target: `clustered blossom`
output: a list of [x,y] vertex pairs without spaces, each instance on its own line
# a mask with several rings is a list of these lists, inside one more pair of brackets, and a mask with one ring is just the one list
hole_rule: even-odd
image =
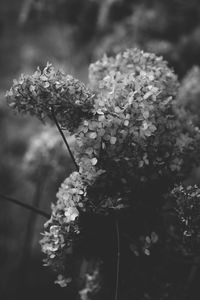
[[70,223],[63,224],[59,223],[57,219],[55,219],[53,215],[49,221],[44,224],[45,230],[43,234],[43,237],[40,242],[42,249],[43,253],[46,255],[46,259],[44,259],[44,265],[49,266],[58,274],[59,274],[57,280],[54,282],[59,284],[60,286],[65,287],[71,281],[70,276],[70,270],[66,275],[65,264],[68,256],[70,261],[70,256],[73,244],[72,241],[77,234],[79,233],[78,226],[76,223],[76,217],[78,216],[78,212],[74,209],[74,212],[71,208],[71,217],[68,216],[68,220],[70,217]]
[[79,207],[83,209],[84,208],[84,204],[86,193],[86,185],[82,177],[79,172],[73,172],[69,177],[65,179],[65,180],[61,185],[57,194],[58,201],[56,202],[57,210],[63,210],[65,214],[67,208],[68,209],[72,207]]
[[196,185],[185,187],[181,185],[174,188],[171,193],[167,195],[169,201],[170,200],[174,211],[176,220],[175,225],[171,229],[171,235],[173,248],[175,248],[175,251],[178,251],[185,255],[190,255],[194,253],[199,253],[200,247],[200,228],[199,224],[200,216],[200,189]]
[[50,176],[53,172],[53,174],[58,173],[65,170],[65,165],[67,154],[66,148],[58,132],[57,128],[50,126],[48,126],[31,138],[27,151],[24,158],[23,167],[26,172],[32,176],[38,176],[39,172],[41,173],[41,171],[45,173],[46,171],[51,170]]
[[178,104],[181,106],[179,107],[183,106],[195,124],[199,126],[200,124],[199,116],[200,110],[200,83],[199,85],[200,79],[200,67],[196,66],[194,66],[186,75],[183,79],[180,86],[178,96]]
[[[125,77],[129,74],[132,74],[137,76],[142,77],[147,80],[153,85],[156,80],[160,81],[160,85],[166,83],[166,93],[171,90],[170,96],[176,95],[177,91],[176,89],[178,85],[177,76],[173,72],[167,65],[167,62],[162,59],[162,57],[159,57],[152,53],[143,52],[143,51],[136,48],[128,49],[124,51],[119,53],[115,56],[107,57],[106,55],[100,60],[90,65],[89,72],[90,86],[96,86],[100,89],[103,89],[106,85],[104,82],[103,87],[101,81],[106,78],[109,81],[107,77],[112,75],[117,77],[121,72]],[[110,86],[108,81],[107,86],[108,89],[113,90]],[[126,78],[125,78],[122,83],[126,81]]]
[[[81,164],[87,164],[85,169],[88,169],[88,164],[86,157],[86,153],[89,158],[91,167],[94,165],[103,169],[109,172],[120,174],[123,181],[128,181],[130,178],[135,180],[144,181],[161,176],[180,175],[183,170],[186,153],[195,160],[189,165],[194,165],[196,156],[194,144],[200,139],[199,131],[181,114],[175,109],[178,84],[177,78],[173,72],[161,58],[149,53],[145,53],[137,49],[131,49],[112,57],[103,56],[103,59],[91,65],[89,71],[90,85],[96,92],[96,97],[94,103],[93,113],[96,118],[84,122],[78,133],[76,134],[78,142],[77,152],[79,153]],[[115,170],[111,168],[110,160]],[[132,185],[133,180],[130,180]]]
[[[58,199],[57,203],[53,208],[54,219],[51,225],[58,221],[61,224],[73,224],[75,215],[78,219],[78,212],[74,212],[75,208],[83,211],[93,208],[94,213],[105,211],[109,208],[116,209],[125,208],[128,204],[129,195],[134,188],[135,184],[164,176],[169,177],[173,175],[179,177],[184,164],[184,155],[191,157],[191,168],[194,163],[194,150],[195,152],[194,141],[199,133],[193,126],[184,119],[185,125],[183,126],[183,114],[177,115],[175,107],[175,99],[178,85],[177,78],[162,59],[152,54],[144,53],[134,48],[111,58],[105,57],[100,61],[90,66],[90,84],[95,93],[91,119],[85,119],[75,133],[76,140],[73,150],[79,169],[79,173],[75,172],[63,183],[57,195]],[[65,240],[66,246],[69,237]],[[49,265],[51,259],[49,255]]]
[[[192,122],[188,121],[183,109],[179,110],[176,101],[178,86],[177,78],[161,57],[135,49],[129,49],[113,57],[104,56],[103,59],[91,65],[89,71],[89,81],[90,90],[78,81],[59,72],[55,72],[51,65],[47,65],[42,74],[39,70],[32,76],[22,77],[19,82],[15,83],[8,95],[10,105],[20,112],[28,111],[42,119],[46,116],[52,118],[51,111],[52,106],[57,119],[62,126],[74,134],[76,140],[72,150],[79,169],[78,172],[73,172],[62,184],[57,194],[57,202],[52,207],[52,216],[45,226],[44,236],[41,242],[42,250],[46,256],[45,262],[55,270],[59,275],[61,287],[66,284],[65,280],[69,275],[67,263],[73,251],[74,241],[80,232],[79,223],[80,213],[88,211],[95,213],[106,213],[111,209],[119,210],[130,206],[136,188],[152,181],[158,182],[162,178],[177,181],[185,177],[188,171],[187,166],[191,169],[199,160],[198,152],[200,140],[199,130],[193,126]],[[145,238],[144,251],[148,252],[153,243],[151,239]]]
[[[47,258],[45,261],[46,264],[51,266],[58,273],[63,276],[63,273],[67,276],[70,274],[65,274],[65,268],[66,256],[71,253],[74,238],[79,235],[79,227],[78,223],[79,211],[80,209],[84,210],[84,201],[86,201],[86,188],[80,175],[78,172],[73,172],[62,184],[57,194],[58,199],[56,203],[52,205],[52,216],[50,220],[45,224],[45,231],[42,240],[40,241],[43,253],[45,254]],[[56,282],[61,284],[62,287],[63,285],[64,276],[61,281],[57,280]]]
[[69,75],[66,75],[60,71],[55,71],[52,65],[48,63],[42,72],[39,68],[32,76],[26,75],[22,75],[18,81],[14,80],[13,86],[7,94],[8,103],[11,108],[20,113],[28,113],[36,116],[43,121],[48,117],[52,120],[52,108],[56,117],[61,126],[73,132],[80,123],[82,119],[85,119],[90,113],[91,104],[93,96],[87,87],[83,83]]

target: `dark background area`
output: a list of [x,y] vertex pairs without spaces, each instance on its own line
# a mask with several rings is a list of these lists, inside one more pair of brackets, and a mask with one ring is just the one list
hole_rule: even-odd
[[[35,198],[39,199],[37,205],[42,209],[49,213],[51,202],[55,201],[55,194],[60,184],[73,168],[70,159],[66,151],[65,169],[58,174],[52,167],[51,173],[39,174],[39,180],[30,177],[27,170],[23,169],[23,161],[30,142],[34,136],[42,131],[43,126],[35,118],[16,116],[8,110],[4,96],[6,90],[10,88],[13,79],[18,77],[22,73],[32,73],[37,66],[44,67],[47,61],[52,62],[56,68],[61,68],[68,73],[87,83],[87,70],[90,63],[101,57],[104,53],[113,54],[128,47],[137,47],[162,55],[175,70],[181,81],[193,65],[200,65],[200,0],[171,0],[167,1],[161,0],[141,1],[119,0],[0,0],[0,154],[0,193],[8,195],[28,203],[34,203]],[[0,299],[56,299],[76,299],[73,288],[69,289],[62,289],[53,283],[55,276],[46,268],[42,266],[42,257],[40,250],[39,241],[45,220],[42,216],[35,216],[25,209],[6,202],[0,199]]]

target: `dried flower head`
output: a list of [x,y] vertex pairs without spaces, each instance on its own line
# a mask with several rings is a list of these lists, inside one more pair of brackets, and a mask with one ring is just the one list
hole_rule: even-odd
[[[61,282],[62,284],[64,278],[68,278],[70,274],[65,270],[67,257],[70,257],[74,241],[79,234],[79,228],[78,224],[79,210],[84,208],[84,204],[86,193],[86,187],[79,173],[74,171],[62,184],[57,194],[58,199],[56,204],[52,206],[52,216],[50,220],[45,224],[45,231],[42,240],[40,241],[42,249],[42,252],[46,255],[45,264],[50,266],[59,274],[63,276]],[[57,283],[61,283],[58,280]]]
[[73,132],[78,125],[80,124],[81,120],[87,118],[90,114],[92,95],[88,88],[83,83],[69,75],[66,75],[60,71],[56,71],[49,62],[42,72],[39,68],[32,76],[26,75],[22,75],[18,81],[15,80],[12,87],[8,93],[6,94],[9,106],[16,111],[20,113],[28,113],[36,116],[43,121],[48,117],[52,120],[52,109],[53,109],[57,119],[61,126]]
[[[90,84],[97,94],[94,100],[94,108],[93,112],[98,120],[84,123],[79,135],[80,136],[79,149],[83,148],[85,153],[89,153],[91,163],[104,169],[106,164],[110,170],[110,160],[117,169],[116,173],[120,174],[122,178],[132,181],[139,178],[139,181],[146,181],[152,178],[157,178],[161,176],[181,176],[184,168],[185,155],[191,157],[192,152],[194,160],[193,163],[191,158],[191,166],[196,163],[195,143],[199,141],[199,131],[187,120],[187,116],[179,112],[176,108],[176,98],[178,87],[178,81],[172,70],[168,68],[167,64],[162,58],[149,53],[145,53],[137,49],[129,49],[113,57],[104,56],[103,59],[91,65],[89,71]],[[84,154],[84,164],[86,162]],[[89,149],[86,149],[87,144]]]
[[[199,160],[198,147],[200,140],[199,130],[195,128],[182,112],[178,110],[176,103],[178,84],[177,78],[161,57],[135,49],[129,49],[113,57],[106,57],[90,66],[90,85],[95,95],[90,117],[83,120],[75,132],[76,141],[73,150],[74,155],[79,168],[79,172],[74,172],[64,181],[57,195],[58,201],[52,208],[52,217],[48,224],[42,243],[42,249],[46,256],[46,260],[58,273],[66,277],[68,273],[66,264],[63,260],[64,252],[66,257],[69,249],[73,249],[73,242],[79,231],[79,213],[87,211],[95,213],[106,213],[111,209],[123,209],[130,205],[136,188],[153,180],[157,182],[161,179],[179,180],[188,173],[187,165],[189,169]],[[59,226],[59,232],[63,237],[62,243],[59,242],[57,236],[51,234],[50,230],[51,226]],[[55,244],[57,248],[54,252]]]

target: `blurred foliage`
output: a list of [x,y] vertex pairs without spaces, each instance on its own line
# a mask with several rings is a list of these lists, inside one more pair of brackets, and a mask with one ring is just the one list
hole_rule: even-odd
[[138,2],[136,1],[132,2],[131,13],[123,18],[120,22],[114,22],[110,24],[109,29],[106,34],[103,34],[94,51],[94,56],[97,57],[105,52],[112,54],[124,49],[137,46],[147,51],[153,52],[164,56],[175,69],[178,74],[182,77],[188,69],[194,64],[200,64],[198,53],[200,48],[199,37],[199,30],[200,26],[199,17],[199,6],[196,0],[191,3],[187,3],[186,1],[146,1]]

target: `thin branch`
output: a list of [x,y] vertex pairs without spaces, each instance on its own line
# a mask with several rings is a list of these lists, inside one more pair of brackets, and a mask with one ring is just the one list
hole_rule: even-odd
[[50,218],[50,215],[43,211],[33,206],[22,202],[18,200],[2,194],[0,192],[0,199],[6,200],[10,202],[14,203],[29,210],[38,214],[48,219]]
[[118,300],[118,296],[119,282],[119,274],[120,258],[120,242],[119,227],[119,223],[117,219],[115,221],[116,230],[117,246],[117,261],[116,276],[116,281],[115,296],[115,300]]
[[72,153],[66,138],[56,118],[55,113],[53,107],[51,107],[51,111],[53,119],[60,134],[67,148],[73,162],[77,170],[78,172],[79,170],[79,168]]

